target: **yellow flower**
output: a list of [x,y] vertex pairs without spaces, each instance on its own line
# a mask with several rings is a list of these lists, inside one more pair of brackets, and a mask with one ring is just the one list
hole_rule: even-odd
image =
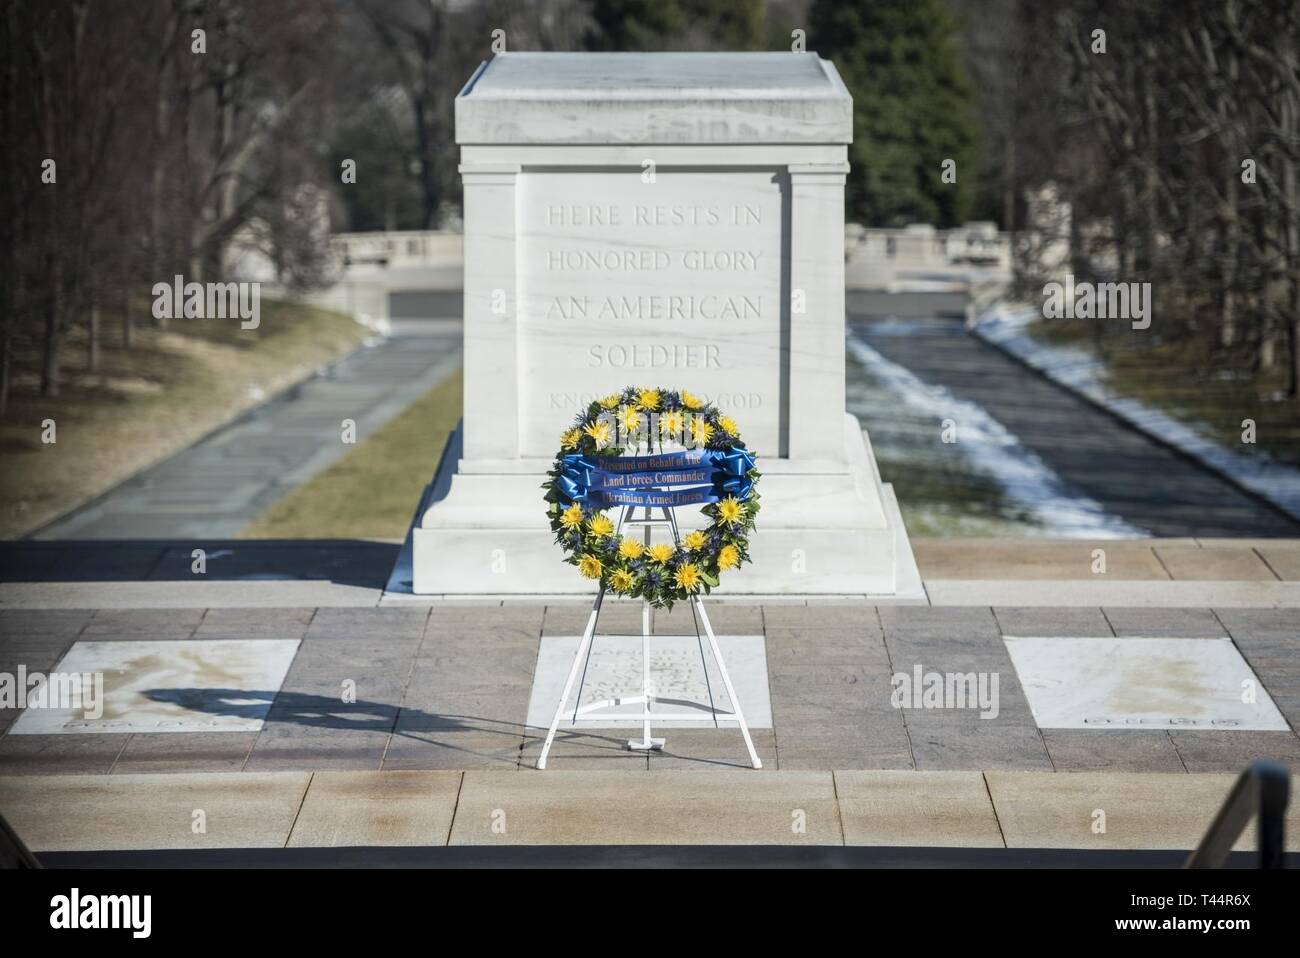
[[677,570],[674,577],[677,586],[687,592],[695,592],[701,587],[701,575],[697,566],[691,563],[683,563]]
[[713,433],[713,428],[702,416],[694,416],[691,421],[690,429],[692,441],[697,445],[705,445],[709,440]]
[[561,438],[561,442],[562,448],[572,448],[576,447],[582,436],[582,430],[576,427],[564,432]]
[[703,401],[686,390],[682,390],[681,394],[681,402],[688,410],[697,410],[703,407]]
[[641,416],[637,409],[630,406],[623,406],[618,414],[619,421],[626,433],[631,434],[638,432],[641,425]]
[[614,526],[611,520],[603,513],[599,513],[590,518],[588,526],[589,534],[596,537],[603,537],[612,534],[614,530]]
[[575,502],[568,507],[561,515],[561,524],[567,529],[573,529],[579,527],[583,520],[583,514],[581,506]]
[[598,420],[583,427],[583,431],[595,441],[597,447],[602,447],[608,445],[611,439],[611,431],[609,423],[602,420]]
[[662,413],[659,419],[659,425],[660,433],[666,435],[675,435],[680,432],[684,424],[684,414],[677,410],[673,410]]
[[719,425],[728,436],[733,438],[739,435],[739,430],[738,426],[732,418],[724,416],[719,419]]
[[737,548],[731,544],[727,544],[722,547],[718,554],[718,566],[720,570],[728,570],[738,565],[739,561],[739,553]]
[[604,409],[611,410],[618,406],[620,402],[620,398],[618,394],[611,394],[598,401],[599,403]]
[[705,534],[699,530],[694,530],[685,537],[684,542],[688,549],[693,550],[699,550],[705,545],[706,539]]
[[633,574],[629,571],[625,569],[617,569],[612,574],[610,580],[610,587],[617,593],[624,594],[630,591],[634,585],[635,580]]
[[730,496],[718,503],[718,514],[721,521],[727,525],[732,525],[740,521],[743,514],[743,507],[740,501]]
[[578,567],[582,575],[588,578],[595,579],[599,579],[602,573],[603,567],[599,557],[589,553],[582,556],[580,561]]
[[638,395],[637,402],[638,407],[645,411],[655,411],[658,407],[660,403],[660,392],[656,389],[641,389]]
[[631,538],[621,537],[618,550],[620,556],[627,559],[635,559],[640,557],[643,551],[643,547],[641,543]]
[[661,543],[649,547],[648,552],[650,558],[656,562],[663,564],[673,557],[676,551],[673,545],[665,543]]

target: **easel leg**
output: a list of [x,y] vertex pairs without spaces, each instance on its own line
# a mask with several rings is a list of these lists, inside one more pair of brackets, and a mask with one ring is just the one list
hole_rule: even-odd
[[[642,649],[643,681],[642,687],[645,700],[643,704],[643,715],[649,716],[651,709],[650,666],[650,630],[651,610],[648,602],[643,600],[642,607]],[[643,721],[643,743],[648,743],[651,738],[650,720],[646,717]]]
[[761,769],[763,765],[757,754],[738,699],[731,681],[701,598],[697,595],[693,600],[707,636],[713,655],[733,709],[735,718],[740,728],[754,768]]
[[545,769],[547,759],[558,725],[566,706],[579,670],[585,658],[587,651],[593,640],[597,620],[603,599],[604,589],[602,588],[598,593],[580,644],[576,653],[561,696],[551,723],[541,752],[536,765],[536,769]]
[[[661,749],[665,743],[664,738],[652,738],[649,716],[653,700],[651,685],[650,664],[651,607],[648,601],[643,599],[642,612],[643,715],[648,716],[643,720],[642,737],[641,741],[629,740],[626,746],[631,750],[650,750]],[[650,526],[646,525],[644,535],[645,545],[650,546]],[[644,519],[650,520],[650,507],[646,506]]]

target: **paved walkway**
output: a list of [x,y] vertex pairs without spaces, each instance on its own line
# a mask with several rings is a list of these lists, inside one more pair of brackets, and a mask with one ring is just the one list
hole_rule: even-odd
[[[948,389],[959,398],[977,403],[1063,478],[1118,517],[1157,536],[1300,536],[1299,522],[1131,428],[1125,426],[1087,402],[1030,371],[991,346],[966,333],[960,321],[919,319],[904,324],[860,322],[853,327],[873,348],[928,383]],[[863,424],[870,431],[869,417]]]
[[400,334],[351,354],[322,373],[244,415],[198,443],[116,487],[88,505],[36,533],[39,539],[179,539],[232,537],[285,494],[355,448],[342,442],[342,420],[353,419],[358,443],[455,370],[462,360],[459,329],[436,327],[427,332]]

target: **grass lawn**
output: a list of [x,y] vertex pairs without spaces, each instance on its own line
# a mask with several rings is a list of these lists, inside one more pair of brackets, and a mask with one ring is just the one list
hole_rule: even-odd
[[403,538],[424,489],[439,461],[446,440],[462,415],[462,374],[459,370],[359,444],[343,458],[282,498],[240,533],[242,538]]
[[[173,320],[166,331],[153,327],[146,311],[140,311],[133,349],[122,348],[120,315],[107,311],[101,316],[102,342],[98,368],[88,369],[85,330],[78,328],[69,333],[64,349],[63,378],[59,397],[39,396],[39,347],[36,343],[16,353],[10,406],[0,425],[0,539],[22,536],[187,446],[215,428],[351,351],[369,334],[365,328],[343,314],[303,305],[262,301],[260,328],[244,331],[237,320]],[[56,443],[42,443],[43,420],[55,420]]]
[[[1233,451],[1247,454],[1262,450],[1278,461],[1300,466],[1300,403],[1285,397],[1286,371],[1283,365],[1255,374],[1250,368],[1250,357],[1241,350],[1213,348],[1203,335],[1163,341],[1153,334],[1154,330],[1133,330],[1120,323],[1106,326],[1104,344],[1108,385],[1119,394],[1141,401],[1184,422]],[[1096,354],[1091,320],[1039,320],[1030,327],[1031,334],[1045,341],[1082,347]],[[1242,443],[1242,422],[1248,418],[1256,423],[1256,445]]]

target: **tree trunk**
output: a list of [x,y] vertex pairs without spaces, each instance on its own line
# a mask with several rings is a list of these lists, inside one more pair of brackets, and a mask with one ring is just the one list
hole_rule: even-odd
[[1144,45],[1145,67],[1142,71],[1142,85],[1144,120],[1145,154],[1143,195],[1141,201],[1143,274],[1141,279],[1145,281],[1155,281],[1156,250],[1159,147],[1158,130],[1158,113],[1154,75],[1158,65],[1153,43]]
[[[11,385],[12,335],[17,307],[20,300],[18,285],[21,271],[18,250],[24,238],[25,227],[15,187],[10,184],[10,198],[15,215],[9,226],[9,247],[6,251],[6,272],[4,292],[2,327],[0,331],[0,418],[7,410]],[[19,47],[18,4],[6,4],[6,28],[7,38],[3,127],[6,131],[3,152],[6,169],[14,169],[14,158],[18,153],[15,131],[18,113],[17,103],[18,61]]]
[[[229,145],[235,138],[235,117],[237,96],[234,87],[236,80],[236,63],[231,59],[225,63],[223,79],[219,87],[220,131],[221,155],[228,155]],[[237,204],[239,184],[239,178],[233,174],[226,177],[220,188],[217,218],[218,224],[225,224],[232,219]],[[226,230],[222,227],[211,239],[212,244],[204,258],[216,278],[224,277],[225,273]]]
[[1017,246],[1015,233],[1016,191],[1016,153],[1015,130],[1007,132],[1006,162],[1003,172],[1002,221],[1002,230],[1008,238],[1010,251],[1010,268],[1012,277],[1017,276]]
[[1131,189],[1125,180],[1117,194],[1117,204],[1112,223],[1112,237],[1116,255],[1117,280],[1123,282],[1131,281],[1134,266],[1128,215]]
[[419,172],[423,204],[422,229],[434,228],[440,201],[435,167],[432,153],[434,148],[427,128],[426,113],[433,108],[418,99],[414,105],[414,109],[419,157]]
[[1013,233],[1015,228],[1016,174],[1016,149],[1015,134],[1013,130],[1007,137],[1007,144],[1003,172],[1002,209],[1003,230],[1008,233]]
[[[21,284],[17,252],[11,248],[8,253],[8,275],[4,291],[4,301],[0,306],[3,310],[3,318],[0,324],[0,419],[7,410],[12,381],[11,377],[13,342],[13,330],[17,324],[16,313],[24,291]],[[23,236],[24,227],[21,217],[15,217],[12,236],[19,237]]]
[[99,364],[100,342],[100,307],[97,293],[93,288],[90,294],[90,302],[88,327],[87,367],[90,372],[97,371]]
[[10,391],[11,381],[11,320],[9,311],[6,312],[3,328],[0,332],[0,419],[6,414]]
[[1300,186],[1293,145],[1300,130],[1300,104],[1294,88],[1288,88],[1284,95],[1281,112],[1283,148],[1279,151],[1282,162],[1282,183],[1284,192],[1283,213],[1286,218],[1285,231],[1285,250],[1287,270],[1290,283],[1290,294],[1287,305],[1287,320],[1285,324],[1289,334],[1288,365],[1289,369],[1288,396],[1294,400],[1300,400]]
[[130,285],[129,281],[123,285],[122,306],[122,336],[124,348],[128,350],[133,349],[133,317]]
[[1293,286],[1293,292],[1291,304],[1292,318],[1289,327],[1289,368],[1288,395],[1292,400],[1300,399],[1300,297],[1297,293],[1298,287]]
[[[1229,177],[1226,188],[1226,221],[1221,235],[1220,280],[1222,284],[1220,342],[1223,346],[1232,346],[1238,337],[1236,288],[1239,252],[1241,241],[1239,188],[1241,184],[1241,156],[1235,155],[1239,150],[1229,149],[1226,154]],[[1230,47],[1225,53],[1227,77],[1234,87],[1238,76],[1238,63],[1235,52]],[[1221,116],[1230,116],[1230,107],[1225,94],[1220,94],[1216,108]],[[1240,141],[1234,131],[1229,137],[1229,147],[1236,146]]]
[[[150,275],[155,282],[170,278],[164,276],[164,244],[163,213],[168,154],[167,147],[171,124],[171,105],[173,94],[173,63],[179,16],[177,6],[170,0],[159,0],[168,11],[164,24],[164,46],[159,54],[157,68],[157,95],[154,114],[154,148],[152,152],[153,164],[150,186],[149,261]],[[161,328],[166,326],[166,318],[155,318],[155,323]]]
[[61,302],[63,286],[62,269],[55,255],[51,255],[49,259],[51,263],[49,274],[49,294],[46,301],[45,332],[42,362],[41,395],[48,397],[56,397],[59,393],[60,352],[62,335],[60,325],[62,309]]

